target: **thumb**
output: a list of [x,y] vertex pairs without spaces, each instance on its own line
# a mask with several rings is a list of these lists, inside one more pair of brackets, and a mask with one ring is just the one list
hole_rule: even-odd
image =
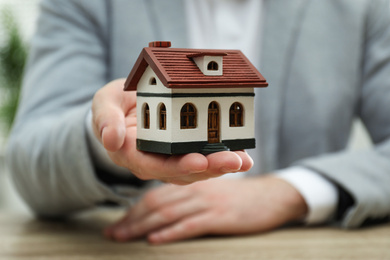
[[114,152],[120,149],[123,145],[125,138],[126,130],[123,115],[122,117],[118,116],[114,116],[110,115],[101,125],[100,129],[101,141],[104,147],[109,151]]
[[125,119],[125,113],[119,104],[122,104],[121,99],[122,95],[117,95],[115,86],[109,86],[118,82],[114,82],[99,90],[94,96],[92,104],[92,121],[94,132],[96,136],[107,150],[113,152],[117,151],[123,146],[126,132]]

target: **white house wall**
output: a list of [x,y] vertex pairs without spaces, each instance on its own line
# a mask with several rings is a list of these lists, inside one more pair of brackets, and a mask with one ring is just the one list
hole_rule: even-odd
[[[218,88],[196,89],[170,89],[163,86],[161,82],[150,67],[147,67],[138,84],[137,91],[140,95],[137,98],[137,138],[146,140],[162,142],[181,142],[204,141],[208,141],[208,107],[211,102],[215,101],[219,104],[220,132],[220,140],[230,140],[254,138],[254,112],[253,96],[240,95],[240,93],[254,93],[253,88]],[[186,103],[191,103],[196,107],[197,113],[197,127],[193,129],[180,129],[180,113],[182,106]],[[234,102],[238,102],[242,104],[244,108],[244,126],[240,127],[229,127],[229,111],[231,106]],[[167,97],[156,97],[142,96],[142,93],[159,94],[205,94],[230,94],[229,96],[223,97],[196,97],[196,95],[182,98],[180,97],[171,98]],[[159,107],[162,102],[166,107],[166,130],[159,130]],[[145,102],[149,105],[150,115],[150,129],[143,129],[143,106]],[[156,77],[156,85],[150,85],[150,78]]]
[[[172,142],[172,128],[170,127],[172,123],[171,110],[172,112],[172,105],[171,98],[161,97],[147,97],[137,96],[137,138],[147,140],[157,141],[164,142]],[[153,93],[157,94],[166,93],[171,93],[171,90],[165,87],[158,78],[152,69],[148,66],[145,71],[138,83],[137,88],[137,93]],[[167,126],[166,130],[159,130],[159,107],[162,102],[166,107],[167,115]],[[146,102],[149,106],[150,112],[150,128],[148,129],[143,128],[143,106]],[[152,77],[156,77],[156,85],[150,85],[150,80]]]
[[[232,140],[239,139],[254,138],[254,117],[253,113],[254,109],[254,97],[229,97],[223,99],[224,102],[220,104],[220,113],[223,114],[223,118],[221,118],[221,123],[220,127],[221,131],[221,140]],[[241,127],[229,127],[229,120],[230,116],[229,112],[231,106],[235,102],[241,103],[244,109],[244,125]]]
[[[171,93],[171,89],[167,88],[163,85],[149,65],[140,79],[137,86],[137,92],[156,93]],[[151,77],[155,77],[156,81],[156,85],[151,85],[149,84]]]
[[[146,97],[138,97],[137,102],[137,138],[147,140],[165,142],[172,142],[172,117],[170,111],[172,111],[172,104],[171,99],[167,98]],[[166,130],[159,129],[159,108],[161,103],[165,104],[167,113],[166,114],[167,125]],[[145,102],[149,105],[150,115],[150,128],[146,130],[143,126],[143,106]]]
[[[219,104],[220,132],[220,140],[232,140],[239,139],[254,138],[253,102],[253,97],[224,97],[214,98],[194,97],[190,99],[186,98],[174,98],[172,102],[172,106],[174,113],[171,117],[175,117],[173,121],[177,120],[176,124],[172,126],[172,133],[176,142],[201,141],[208,141],[208,107],[211,102],[215,101]],[[197,108],[197,128],[193,129],[180,129],[180,111],[183,105],[188,102],[191,103]],[[229,127],[229,116],[230,107],[234,102],[238,102],[242,104],[244,108],[244,127]]]
[[[210,88],[202,90],[202,89],[192,89],[172,89],[172,94],[178,94],[176,93],[187,94],[207,93],[212,94],[232,94],[232,96],[226,97],[202,97],[180,98],[174,98],[173,103],[173,109],[179,111],[183,105],[187,102],[193,103],[196,106],[198,114],[198,125],[197,129],[188,129],[192,131],[184,134],[182,133],[188,130],[184,130],[175,128],[173,134],[175,136],[175,140],[180,141],[193,140],[193,139],[205,141],[208,137],[207,125],[208,121],[208,107],[211,102],[215,101],[219,104],[220,112],[220,136],[221,140],[230,140],[250,138],[254,138],[254,100],[253,96],[240,96],[240,93],[254,93],[253,88]],[[230,127],[229,122],[230,114],[229,116],[230,107],[234,102],[238,102],[242,104],[244,108],[244,127]]]

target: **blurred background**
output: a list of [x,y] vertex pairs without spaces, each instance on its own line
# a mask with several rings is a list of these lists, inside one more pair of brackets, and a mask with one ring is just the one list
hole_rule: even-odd
[[27,56],[29,42],[34,31],[38,12],[38,0],[0,0],[0,211],[7,211],[28,212],[27,208],[17,195],[10,181],[6,167],[6,162],[4,156],[7,139],[12,123],[18,100],[22,72],[24,63]]
[[[0,213],[6,211],[28,213],[28,209],[19,197],[14,189],[10,180],[6,165],[6,161],[4,156],[7,139],[17,105],[24,63],[28,53],[28,46],[35,29],[36,21],[39,12],[38,7],[39,0],[0,0]],[[352,133],[348,149],[359,150],[370,146],[370,142],[364,128],[359,121],[356,121]]]

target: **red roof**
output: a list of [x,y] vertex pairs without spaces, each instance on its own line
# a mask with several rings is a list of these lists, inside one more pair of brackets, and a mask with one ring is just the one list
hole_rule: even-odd
[[[141,52],[136,62],[125,83],[125,90],[136,90],[138,82],[143,74],[148,65],[150,66],[164,85],[169,88],[227,88],[250,87],[266,87],[268,84],[263,76],[239,50],[215,50],[193,49],[166,48],[156,47],[146,47]],[[204,75],[192,59],[194,57],[211,54],[215,56],[223,56],[223,75],[219,76],[208,76]]]

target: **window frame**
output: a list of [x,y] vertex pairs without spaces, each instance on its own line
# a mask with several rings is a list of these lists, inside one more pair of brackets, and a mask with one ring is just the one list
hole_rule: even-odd
[[149,85],[157,85],[157,82],[156,77],[151,77],[149,80]]
[[207,70],[210,71],[218,71],[219,69],[219,64],[215,61],[210,61],[207,65]]
[[180,111],[180,129],[193,129],[197,128],[197,110],[195,105],[191,103],[185,103],[182,107]]
[[164,103],[161,103],[159,106],[159,129],[162,130],[166,130],[167,128],[167,112],[166,107]]
[[145,102],[143,105],[143,128],[146,129],[150,129],[150,108],[148,104],[148,103]]
[[232,127],[243,127],[244,125],[244,106],[239,102],[235,102],[230,106],[229,111],[229,126]]

